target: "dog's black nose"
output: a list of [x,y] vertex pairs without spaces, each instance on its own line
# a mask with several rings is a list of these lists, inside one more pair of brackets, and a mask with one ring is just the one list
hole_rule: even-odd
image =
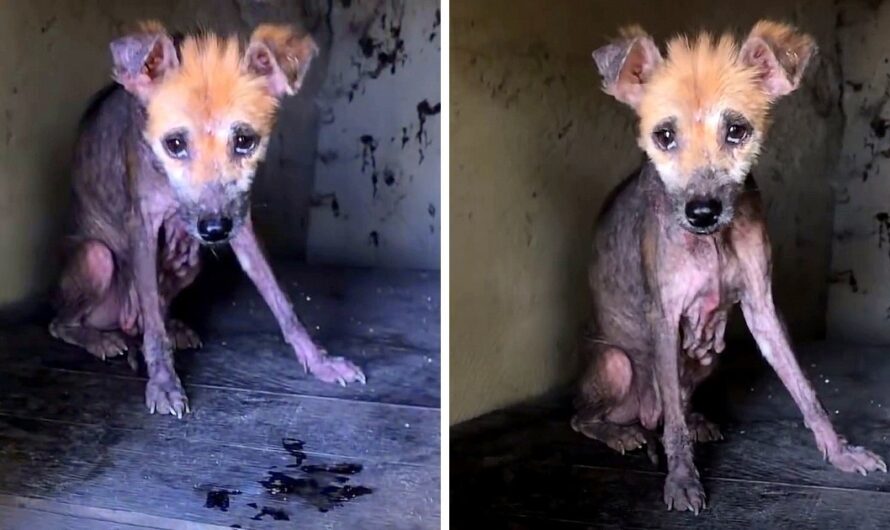
[[233,227],[233,222],[231,218],[227,217],[212,217],[199,220],[197,226],[199,235],[205,242],[212,243],[220,242],[227,239]]
[[694,227],[700,229],[705,229],[713,227],[717,222],[722,212],[722,206],[721,202],[715,199],[705,198],[696,198],[687,202],[685,209],[686,216],[690,224]]

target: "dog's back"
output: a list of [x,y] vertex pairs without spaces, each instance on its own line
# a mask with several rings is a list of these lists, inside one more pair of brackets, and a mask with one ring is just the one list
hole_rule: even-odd
[[116,83],[101,89],[93,98],[81,119],[72,168],[72,180],[74,207],[74,239],[96,239],[106,242],[115,254],[122,252],[128,243],[125,228],[126,214],[131,206],[127,166],[128,152],[138,145],[141,128],[144,118],[139,102]]

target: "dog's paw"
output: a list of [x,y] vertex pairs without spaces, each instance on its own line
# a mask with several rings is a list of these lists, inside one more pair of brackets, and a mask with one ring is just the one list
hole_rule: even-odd
[[150,413],[170,414],[180,419],[182,418],[184,414],[190,412],[188,401],[184,390],[177,377],[173,376],[172,378],[154,378],[149,380],[146,387],[146,404]]
[[323,355],[318,361],[308,367],[309,372],[318,379],[324,382],[331,383],[337,383],[344,387],[347,383],[358,382],[365,383],[366,379],[361,369],[347,359],[340,357],[334,357]]
[[108,331],[106,332],[97,332],[94,339],[85,343],[84,346],[88,352],[104,361],[104,360],[120,356],[126,353],[130,347],[126,336],[119,332],[115,331]]
[[648,441],[646,432],[638,425],[616,425],[596,419],[589,420],[584,418],[579,414],[572,418],[571,425],[574,430],[592,439],[601,441],[614,451],[624,454],[644,447]]
[[202,348],[202,342],[197,333],[181,321],[174,319],[170,319],[167,324],[167,332],[171,342],[176,350],[197,349]]
[[679,511],[689,510],[698,515],[706,506],[704,490],[698,478],[687,473],[670,472],[666,478],[664,490],[664,501],[667,506],[668,510],[675,509]]
[[887,466],[881,457],[863,447],[848,445],[844,442],[836,453],[828,455],[828,461],[838,469],[845,472],[855,472],[864,476],[870,472],[879,471],[887,472]]
[[723,437],[718,426],[714,423],[706,419],[702,414],[696,413],[690,413],[686,419],[687,424],[691,439],[698,443],[704,443],[723,440]]

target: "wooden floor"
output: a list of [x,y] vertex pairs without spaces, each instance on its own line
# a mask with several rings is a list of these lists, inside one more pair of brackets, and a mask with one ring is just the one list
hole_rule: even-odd
[[271,314],[248,282],[222,267],[207,272],[175,311],[202,334],[204,349],[177,354],[176,364],[191,401],[192,414],[180,421],[171,416],[149,415],[144,405],[144,373],[134,374],[124,361],[103,363],[78,350],[50,340],[43,325],[0,330],[0,527],[20,529],[201,528],[439,528],[440,421],[439,273],[307,268],[280,264],[274,268],[294,300],[299,315],[329,352],[350,358],[365,370],[368,385],[337,386],[320,383],[305,375],[288,346],[282,340]]
[[[472,523],[494,528],[610,528],[819,529],[890,528],[890,476],[880,473],[866,477],[841,473],[823,462],[789,395],[751,347],[744,345],[724,354],[719,372],[696,397],[698,408],[720,423],[726,440],[696,448],[696,459],[708,497],[708,509],[697,517],[688,512],[667,512],[662,501],[664,466],[655,467],[643,452],[622,456],[570,430],[570,408],[561,400],[547,400],[488,415],[453,428],[451,441],[451,520],[456,528]],[[800,349],[799,357],[838,430],[858,445],[864,445],[890,460],[890,349],[816,344]]]

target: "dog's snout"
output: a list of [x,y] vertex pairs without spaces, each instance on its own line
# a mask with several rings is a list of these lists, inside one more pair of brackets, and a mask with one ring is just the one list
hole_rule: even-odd
[[722,205],[720,201],[712,198],[696,198],[687,202],[685,209],[687,219],[692,226],[699,229],[705,229],[713,227],[717,223],[722,212]]
[[198,233],[205,242],[211,243],[215,243],[223,241],[229,237],[233,227],[233,220],[229,217],[207,217],[199,220],[197,224]]

